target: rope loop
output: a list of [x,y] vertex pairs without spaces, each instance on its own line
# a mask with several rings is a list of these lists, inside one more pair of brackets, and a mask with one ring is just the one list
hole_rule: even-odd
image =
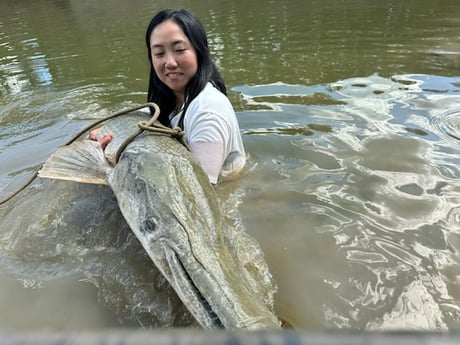
[[186,149],[190,151],[190,147],[188,145],[185,140],[185,133],[182,129],[178,127],[172,128],[165,126],[158,121],[160,110],[156,103],[151,102],[144,105],[154,108],[154,112],[151,118],[147,121],[139,121],[137,124],[137,130],[130,135],[120,146],[115,156],[115,162],[119,162],[118,161],[122,153],[131,142],[140,134],[144,131],[149,131],[147,132],[163,135],[168,135],[178,140]]
[[159,134],[169,135],[176,139],[184,146],[190,151],[189,145],[185,142],[185,132],[179,127],[170,128],[165,126],[158,122],[150,123],[152,121],[140,121],[137,125],[142,131],[146,131]]

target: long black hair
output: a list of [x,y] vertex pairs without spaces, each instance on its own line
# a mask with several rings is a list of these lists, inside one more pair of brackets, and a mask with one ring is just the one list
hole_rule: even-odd
[[166,126],[170,126],[169,115],[176,107],[176,98],[172,90],[160,81],[153,67],[151,54],[150,39],[152,33],[156,26],[167,20],[171,20],[179,26],[192,44],[196,52],[198,68],[196,73],[188,83],[185,90],[185,102],[180,125],[182,128],[182,121],[187,108],[190,103],[204,88],[209,81],[226,96],[226,87],[223,79],[212,59],[209,50],[207,36],[204,28],[198,17],[188,10],[182,9],[178,10],[168,9],[159,12],[154,16],[147,27],[146,36],[146,42],[150,67],[149,85],[148,90],[147,101],[156,103],[160,109],[159,121]]

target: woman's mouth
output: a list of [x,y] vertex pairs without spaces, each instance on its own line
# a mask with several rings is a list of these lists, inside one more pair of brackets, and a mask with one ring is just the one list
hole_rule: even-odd
[[171,73],[167,73],[166,76],[172,78],[180,77],[183,74],[179,72],[169,72]]

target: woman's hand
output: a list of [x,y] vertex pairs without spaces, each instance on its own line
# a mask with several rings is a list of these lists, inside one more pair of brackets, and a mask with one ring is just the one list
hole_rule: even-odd
[[100,128],[98,128],[91,131],[89,136],[90,140],[97,141],[99,142],[103,150],[112,140],[114,135],[110,134],[105,134],[102,138],[98,140],[97,137],[98,134],[100,130]]

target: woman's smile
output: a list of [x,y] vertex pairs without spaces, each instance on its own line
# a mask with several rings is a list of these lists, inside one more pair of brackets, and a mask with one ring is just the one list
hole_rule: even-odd
[[175,79],[182,76],[183,74],[184,73],[176,72],[170,72],[166,74],[166,76],[171,78]]

